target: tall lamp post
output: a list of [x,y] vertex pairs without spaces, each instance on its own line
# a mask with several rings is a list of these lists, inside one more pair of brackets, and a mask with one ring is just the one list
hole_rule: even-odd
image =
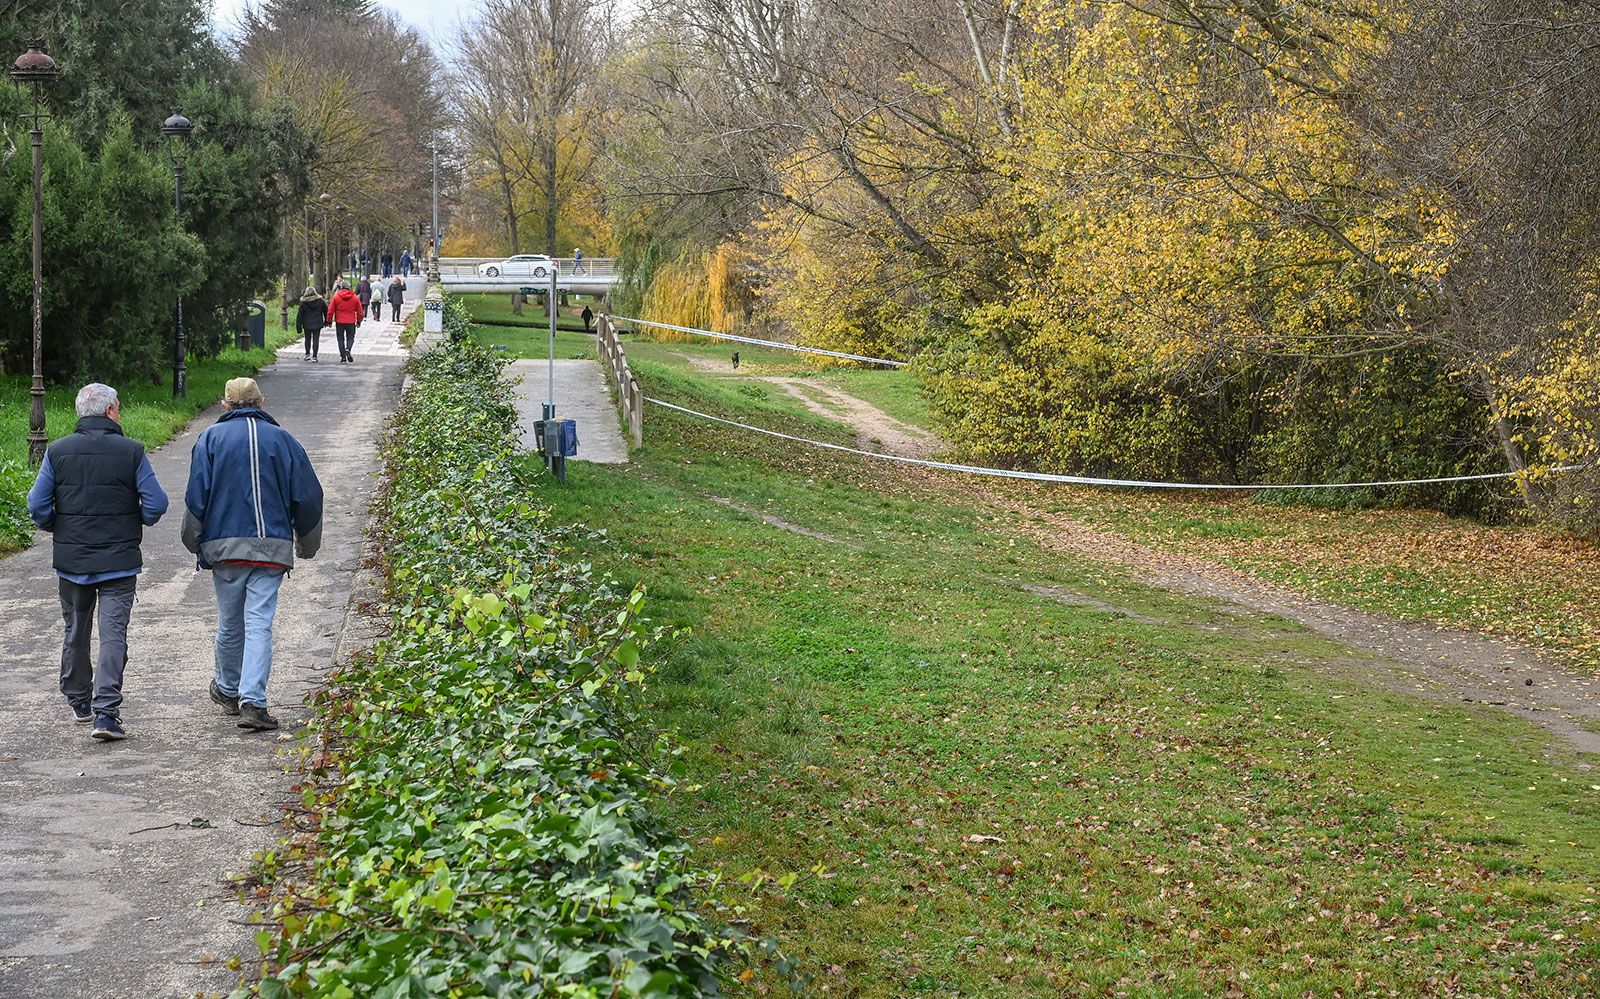
[[440,230],[438,162],[438,141],[436,135],[432,143],[432,209],[431,250],[429,266],[429,281],[435,285],[439,284]]
[[45,391],[42,367],[42,164],[43,119],[42,86],[56,79],[59,70],[54,61],[44,50],[43,40],[30,40],[27,52],[16,59],[8,73],[17,85],[30,84],[33,98],[32,127],[30,132],[32,151],[32,262],[33,266],[32,305],[32,375],[28,441],[30,465],[37,468],[42,464],[48,439],[45,430]]
[[[339,225],[337,241],[344,242],[347,234],[346,222],[348,209],[343,203],[335,205],[335,210]],[[345,267],[348,261],[348,256],[343,248],[339,249],[339,275],[341,279],[344,277]]]
[[[193,130],[193,124],[181,113],[181,109],[174,107],[171,115],[162,124],[161,133],[165,138],[174,173],[174,195],[175,217],[182,225],[182,186],[185,168],[184,159],[184,145]],[[181,294],[176,298],[175,313],[173,386],[173,397],[182,398],[187,396],[186,340],[183,317],[183,299]]]
[[331,296],[332,290],[331,269],[329,257],[329,243],[328,239],[329,215],[333,195],[324,191],[318,198],[321,208],[323,254],[319,277],[319,283],[322,287],[324,294]]

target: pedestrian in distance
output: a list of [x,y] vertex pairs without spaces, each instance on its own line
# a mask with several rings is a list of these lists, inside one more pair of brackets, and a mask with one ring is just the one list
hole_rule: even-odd
[[733,351],[731,359],[732,367],[736,371],[740,365],[740,353],[737,351]]
[[[53,443],[47,450],[27,501],[33,523],[52,534],[53,559],[65,627],[59,685],[78,723],[93,722],[91,737],[100,741],[119,741],[128,735],[121,723],[122,688],[128,656],[127,632],[142,562],[142,528],[155,525],[168,508],[168,499],[157,480],[143,446],[122,434],[118,393],[108,385],[92,383],[83,387],[76,397],[76,432]],[[98,664],[91,666],[91,638],[97,615],[100,634]]]
[[296,330],[304,337],[305,359],[315,364],[318,359],[320,333],[327,323],[327,303],[313,286],[307,286],[299,301],[296,322]]
[[390,306],[390,322],[399,322],[407,284],[401,277],[397,276],[390,283],[387,290],[388,301]]
[[267,692],[272,666],[272,631],[280,586],[297,558],[310,560],[321,544],[323,490],[303,446],[265,411],[262,393],[254,378],[238,378],[227,381],[223,402],[225,413],[196,440],[192,453],[182,537],[185,547],[196,555],[198,568],[211,571],[218,609],[214,675],[208,694],[243,728],[261,732],[277,729],[280,723],[267,711]]
[[352,349],[356,328],[363,320],[365,312],[358,298],[345,281],[339,281],[336,291],[328,305],[327,318],[328,322],[335,325],[341,363],[353,363]]
[[580,314],[581,319],[583,323],[585,333],[593,333],[593,326],[594,314],[592,308],[586,304]]
[[580,248],[575,248],[573,252],[574,265],[573,274],[579,274],[583,273],[583,254]]
[[364,272],[355,289],[356,294],[364,310],[369,309],[373,293],[373,287],[367,275]]
[[400,259],[401,273],[403,277],[409,278],[411,271],[413,260],[409,248],[402,252]]
[[382,275],[385,279],[390,278],[393,274],[394,257],[391,251],[384,251],[381,256],[382,271]]

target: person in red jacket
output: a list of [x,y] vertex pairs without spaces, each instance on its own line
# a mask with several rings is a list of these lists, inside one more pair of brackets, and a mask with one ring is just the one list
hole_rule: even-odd
[[329,303],[327,314],[328,322],[336,326],[341,363],[353,363],[352,349],[356,328],[364,317],[365,312],[359,299],[345,280],[337,283],[337,289]]

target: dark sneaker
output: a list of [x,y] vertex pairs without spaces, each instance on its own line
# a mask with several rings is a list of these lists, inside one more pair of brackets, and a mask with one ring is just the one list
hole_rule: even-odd
[[120,723],[119,719],[108,715],[96,715],[91,738],[101,741],[119,741],[127,738],[127,733]]
[[72,703],[71,706],[75,721],[79,723],[88,723],[94,721],[94,716],[90,704],[86,703]]
[[271,731],[279,728],[279,723],[277,719],[269,714],[264,706],[247,703],[240,703],[238,727],[258,731]]
[[214,702],[223,707],[226,713],[231,716],[238,716],[240,712],[240,705],[237,697],[227,695],[221,691],[215,680],[211,680],[209,689],[210,697]]

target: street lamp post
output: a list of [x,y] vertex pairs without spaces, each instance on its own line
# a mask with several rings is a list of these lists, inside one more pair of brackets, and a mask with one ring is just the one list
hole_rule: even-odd
[[[174,107],[171,115],[161,125],[161,134],[166,138],[169,155],[172,161],[175,182],[174,193],[175,216],[182,225],[182,188],[185,166],[183,156],[183,146],[193,130],[192,122],[181,114],[181,109]],[[174,340],[173,394],[176,398],[185,398],[187,393],[186,340],[183,318],[183,299],[181,294],[176,298]]]
[[432,219],[429,281],[435,284],[439,282],[440,234],[439,190],[438,167],[438,141],[436,135],[432,143]]
[[[341,203],[334,206],[338,227],[335,242],[344,242],[346,229],[347,207]],[[343,248],[339,248],[338,269],[336,281],[344,277],[347,258]]]
[[331,295],[332,285],[328,235],[330,206],[332,202],[332,197],[330,193],[325,192],[317,198],[321,206],[322,238],[323,247],[322,262],[320,270],[319,281],[325,294]]
[[33,95],[32,127],[30,131],[32,154],[32,266],[32,375],[28,441],[30,465],[37,468],[42,464],[48,440],[45,430],[45,391],[42,367],[42,152],[43,130],[42,86],[56,78],[59,71],[53,59],[45,53],[43,40],[30,40],[27,52],[16,59],[9,73],[16,85],[29,84]]

